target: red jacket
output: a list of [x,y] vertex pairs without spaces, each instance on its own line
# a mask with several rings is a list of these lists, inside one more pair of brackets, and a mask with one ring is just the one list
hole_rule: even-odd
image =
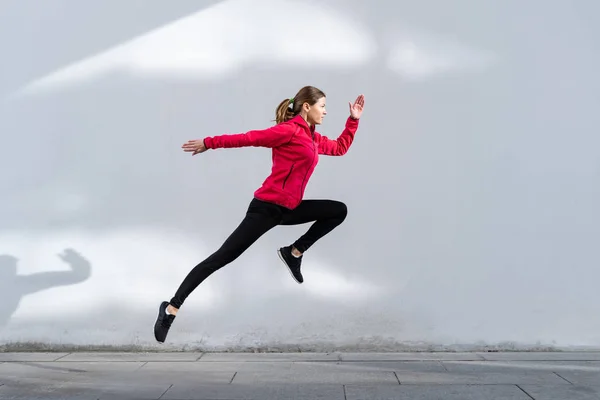
[[318,162],[318,155],[340,156],[345,154],[351,145],[358,127],[359,120],[348,117],[344,130],[336,140],[329,139],[315,131],[314,126],[310,128],[304,119],[299,115],[292,119],[263,130],[253,130],[239,134],[228,134],[204,138],[204,144],[208,149],[244,147],[248,146],[272,148],[272,171],[260,188],[255,191],[254,196],[261,200],[274,203],[293,210],[302,201],[306,186]]

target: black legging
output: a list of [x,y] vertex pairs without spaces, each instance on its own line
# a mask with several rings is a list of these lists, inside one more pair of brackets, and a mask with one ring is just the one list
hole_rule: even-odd
[[292,210],[275,204],[253,199],[250,203],[245,217],[237,228],[225,241],[219,249],[191,270],[182,283],[170,303],[174,307],[179,309],[185,300],[194,289],[209,276],[219,269],[235,260],[259,238],[268,231],[278,225],[296,225],[316,221],[303,236],[293,243],[294,247],[302,253],[309,249],[316,241],[331,231],[345,220],[347,213],[347,208],[344,203],[332,200],[303,200],[298,207]]

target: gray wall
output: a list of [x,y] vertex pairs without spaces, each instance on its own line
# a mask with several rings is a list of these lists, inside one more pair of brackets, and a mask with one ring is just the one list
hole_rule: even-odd
[[180,150],[187,139],[269,127],[277,104],[308,83],[327,92],[329,113],[319,131],[332,138],[340,133],[348,113],[348,102],[364,92],[367,105],[352,149],[344,158],[322,157],[305,196],[343,200],[350,210],[346,222],[311,249],[304,259],[305,283],[297,286],[282,266],[274,250],[295,240],[308,226],[278,227],[264,236],[238,260],[216,273],[192,294],[174,325],[167,347],[319,349],[478,348],[485,345],[509,348],[600,346],[600,308],[598,239],[600,235],[599,55],[600,29],[593,22],[600,9],[596,1],[413,1],[297,0],[159,1],[39,2],[4,1],[0,15],[1,69],[0,248],[1,344],[25,343],[127,346],[154,346],[152,328],[159,301],[170,298],[189,270],[216,249],[241,220],[253,193],[271,169],[269,149],[251,148],[212,151],[193,158]]

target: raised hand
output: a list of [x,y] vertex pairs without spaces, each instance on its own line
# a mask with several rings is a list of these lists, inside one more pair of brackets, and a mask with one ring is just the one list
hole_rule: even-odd
[[193,152],[192,156],[203,152],[207,150],[207,149],[204,144],[203,139],[197,139],[195,140],[190,140],[186,143],[183,144],[182,147],[185,152]]
[[357,119],[361,117],[363,111],[364,105],[364,95],[360,94],[357,98],[353,104],[349,102],[350,112],[351,117]]

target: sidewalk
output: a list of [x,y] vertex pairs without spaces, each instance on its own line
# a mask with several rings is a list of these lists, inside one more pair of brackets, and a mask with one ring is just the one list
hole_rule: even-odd
[[0,399],[302,399],[353,400],[363,399],[462,400],[600,400],[600,352],[558,352],[540,353],[526,352],[490,353],[192,353],[0,353]]

